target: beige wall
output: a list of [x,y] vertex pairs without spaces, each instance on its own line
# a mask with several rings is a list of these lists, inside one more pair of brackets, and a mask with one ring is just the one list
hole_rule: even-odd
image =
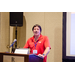
[[[25,44],[28,39],[29,38],[33,36],[32,29],[33,25],[36,24],[40,24],[42,28],[42,34],[48,36],[51,46],[51,50],[49,54],[48,53],[48,57],[47,61],[50,62],[61,62],[62,60],[62,12],[24,12],[23,15],[23,27],[18,27],[17,39],[18,41],[17,40],[18,44],[18,47],[22,48]],[[11,33],[13,34],[9,36],[11,37],[12,36],[14,37],[11,39],[10,37],[10,42],[12,40],[14,39],[15,31],[14,33],[15,29],[14,27],[11,28],[10,26],[10,35]]]
[[8,50],[7,45],[9,45],[9,38],[10,40],[9,36],[9,32],[10,34],[9,29],[9,12],[0,12],[0,16],[1,14],[0,19],[1,17],[0,22],[0,37],[1,35],[0,40],[0,52],[4,52],[9,51],[9,48]]

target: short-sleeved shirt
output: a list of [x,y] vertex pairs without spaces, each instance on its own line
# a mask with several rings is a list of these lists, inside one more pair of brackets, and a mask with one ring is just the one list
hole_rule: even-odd
[[[46,36],[44,36],[40,34],[40,36],[36,42],[35,41],[34,36],[28,39],[24,47],[22,48],[30,48],[30,53],[33,53],[33,50],[37,50],[37,54],[35,55],[42,54],[43,54],[46,48],[46,47],[50,47],[51,50],[51,48],[48,37]],[[47,56],[45,56],[43,61],[46,62],[47,58]],[[36,46],[35,47],[35,45],[36,45]]]

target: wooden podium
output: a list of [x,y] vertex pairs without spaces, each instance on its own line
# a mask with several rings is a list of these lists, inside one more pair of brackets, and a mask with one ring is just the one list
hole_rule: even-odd
[[43,58],[38,56],[34,54],[22,54],[12,53],[8,53],[0,52],[0,62],[43,62]]

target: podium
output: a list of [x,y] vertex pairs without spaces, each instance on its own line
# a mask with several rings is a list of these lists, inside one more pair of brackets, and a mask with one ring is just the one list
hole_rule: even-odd
[[11,53],[0,52],[0,62],[43,62],[43,58],[38,56],[34,54],[23,54]]

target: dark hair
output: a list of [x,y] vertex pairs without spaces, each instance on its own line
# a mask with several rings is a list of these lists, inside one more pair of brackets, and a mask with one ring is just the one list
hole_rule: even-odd
[[32,27],[32,32],[34,29],[34,27],[38,26],[40,29],[40,33],[42,30],[42,29],[40,25],[36,24]]

